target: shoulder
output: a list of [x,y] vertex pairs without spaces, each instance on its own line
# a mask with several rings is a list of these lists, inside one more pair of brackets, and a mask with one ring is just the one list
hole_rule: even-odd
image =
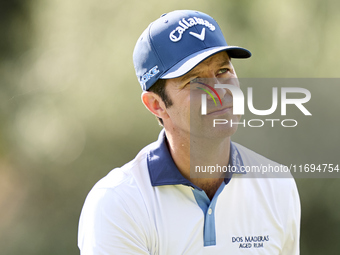
[[279,202],[283,205],[290,206],[293,204],[298,208],[300,203],[298,191],[295,180],[291,174],[288,167],[271,160],[239,144],[234,143],[238,150],[241,156],[246,174],[238,175],[241,179],[245,179],[248,184],[257,187],[254,189],[264,194],[262,195],[275,203]]
[[125,214],[128,212],[133,215],[137,213],[145,213],[145,205],[143,201],[153,192],[152,186],[150,180],[147,164],[148,153],[153,146],[152,143],[141,150],[134,159],[121,167],[113,169],[104,177],[95,184],[87,196],[81,213],[90,215],[93,213],[98,215],[106,211],[116,211],[123,210]]
[[134,159],[123,166],[119,168],[114,169],[95,184],[87,196],[83,206],[79,222],[78,237],[78,245],[83,249],[87,249],[88,242],[100,242],[101,244],[111,246],[110,241],[124,242],[130,239],[124,239],[128,232],[133,234],[138,243],[147,244],[146,237],[152,234],[152,227],[149,210],[146,204],[146,199],[153,191],[148,174],[146,159],[147,155],[147,150],[142,150]]
[[241,145],[237,143],[233,142],[233,143],[237,148],[241,155],[242,159],[244,163],[253,164],[262,164],[266,163],[274,165],[279,165],[278,163],[271,160]]
[[270,178],[288,178],[293,179],[293,178],[288,167],[284,165],[269,159],[243,146],[237,143],[233,143],[239,152],[242,159],[244,165],[243,170],[247,172],[247,177]]
[[91,254],[101,254],[104,250],[111,254],[124,254],[128,251],[134,254],[149,254],[148,251],[152,249],[153,245],[152,241],[156,240],[155,229],[150,216],[149,209],[146,204],[146,195],[152,193],[152,188],[149,187],[146,194],[140,184],[148,180],[141,180],[143,173],[138,176],[138,172],[143,172],[144,157],[134,159],[123,167],[113,170],[106,176],[96,183],[89,193],[86,199],[79,219],[78,236],[78,245],[82,253]]
[[297,188],[296,183],[293,177],[290,172],[288,167],[271,160],[239,144],[234,143],[238,150],[241,156],[243,163],[243,171],[247,173],[240,175],[236,176],[248,180],[250,185],[254,185],[258,187],[255,189],[261,190],[265,196],[270,197],[275,200],[279,200],[284,201],[286,205],[292,203],[292,201],[299,204],[299,197]]
[[294,203],[299,204],[299,196],[296,184],[294,178],[290,172],[288,167],[271,160],[237,143],[233,143],[237,148],[241,156],[243,163],[243,171],[247,173],[240,175],[236,176],[248,180],[250,185],[255,185],[258,189],[262,191],[264,195],[273,199],[281,199],[286,201],[286,204]]
[[[89,193],[86,199],[86,203],[93,200],[102,204],[108,201],[112,204],[112,201],[116,200],[123,195],[125,204],[128,201],[140,201],[141,194],[140,190],[145,188],[140,185],[147,186],[151,186],[147,166],[147,158],[149,149],[152,144],[151,144],[140,151],[136,157],[131,161],[120,167],[112,170],[104,177],[95,184]],[[129,197],[132,199],[125,199]]]

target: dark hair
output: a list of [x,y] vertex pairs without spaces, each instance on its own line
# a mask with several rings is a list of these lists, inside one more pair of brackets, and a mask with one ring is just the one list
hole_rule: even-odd
[[[173,104],[171,100],[166,92],[166,80],[164,79],[159,79],[147,90],[154,93],[161,97],[161,98],[164,103],[166,108],[168,108]],[[163,126],[163,121],[161,118],[157,117],[159,124]]]

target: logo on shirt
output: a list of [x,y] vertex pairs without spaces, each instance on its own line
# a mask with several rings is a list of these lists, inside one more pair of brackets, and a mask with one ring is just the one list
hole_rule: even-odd
[[234,243],[238,245],[240,249],[247,248],[264,248],[266,242],[269,242],[269,235],[260,235],[258,236],[246,236],[236,237],[232,237],[232,243]]

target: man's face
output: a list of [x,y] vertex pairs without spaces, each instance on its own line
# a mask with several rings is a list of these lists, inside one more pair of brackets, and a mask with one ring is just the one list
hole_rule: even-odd
[[[190,81],[199,78],[209,78],[211,88],[221,80],[230,81],[227,83],[239,86],[236,73],[228,55],[226,52],[220,52],[203,61],[187,74],[177,78],[166,80],[166,92],[173,104],[167,110],[169,117],[164,124],[165,128],[186,136],[194,136],[214,138],[230,136],[236,131],[237,125],[230,126],[230,120],[237,123],[241,117],[232,115],[232,95],[228,90],[222,89],[215,89],[222,101],[222,105],[215,106],[213,100],[208,95],[207,100],[208,111],[206,116],[201,114],[201,98],[202,90],[196,88],[201,85]],[[227,119],[229,123],[224,125],[219,125],[213,127],[213,119]]]

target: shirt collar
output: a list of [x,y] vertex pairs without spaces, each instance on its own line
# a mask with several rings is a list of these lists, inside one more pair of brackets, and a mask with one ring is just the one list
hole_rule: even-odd
[[[152,149],[148,152],[147,161],[150,178],[152,186],[173,185],[181,184],[193,187],[199,189],[182,175],[177,168],[172,158],[168,149],[166,139],[165,130],[163,129],[160,133],[158,139],[155,143]],[[235,174],[241,173],[241,166],[243,166],[243,162],[240,154],[237,149],[235,145],[231,141],[230,151],[229,166],[235,166],[236,168]],[[225,185],[230,181],[230,178],[225,178]]]

